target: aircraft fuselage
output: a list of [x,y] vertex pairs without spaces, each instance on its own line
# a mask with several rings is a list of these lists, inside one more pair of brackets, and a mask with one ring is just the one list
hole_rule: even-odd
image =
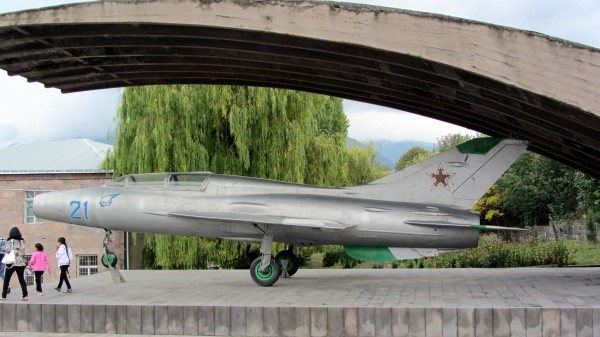
[[[479,223],[478,215],[471,212],[435,205],[399,202],[361,198],[358,190],[351,188],[324,188],[259,179],[233,176],[206,174],[206,180],[200,185],[173,184],[171,174],[164,174],[162,181],[158,175],[155,182],[116,184],[112,183],[99,187],[68,191],[59,191],[37,197],[34,206],[37,215],[46,219],[86,226],[136,232],[159,233],[213,237],[252,241],[260,241],[263,235],[260,226],[264,223],[273,223],[273,240],[297,246],[332,244],[351,246],[378,246],[458,249],[477,246],[478,230],[467,226]],[[431,227],[407,224],[412,221],[462,224],[466,227]]]

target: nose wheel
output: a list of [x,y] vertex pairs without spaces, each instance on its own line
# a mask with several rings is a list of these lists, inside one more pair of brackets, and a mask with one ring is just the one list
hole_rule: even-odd
[[109,268],[109,266],[113,267],[117,267],[116,266],[118,262],[118,259],[115,253],[111,251],[107,251],[102,255],[101,260],[102,265],[106,268]]

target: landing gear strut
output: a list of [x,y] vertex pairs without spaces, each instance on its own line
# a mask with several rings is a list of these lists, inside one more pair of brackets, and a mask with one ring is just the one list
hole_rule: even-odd
[[110,235],[112,234],[110,230],[105,229],[106,233],[103,241],[104,253],[101,258],[102,264],[110,270],[113,281],[113,283],[122,283],[126,282],[124,278],[117,267],[117,258],[115,254],[109,250],[109,244],[112,240],[111,241]]
[[262,255],[262,256],[255,259],[252,263],[250,269],[250,273],[253,280],[258,284],[262,286],[272,286],[279,278],[281,273],[281,269],[277,261],[273,258],[271,256],[273,237],[272,231],[269,226],[265,226],[263,232],[263,236],[260,250]]

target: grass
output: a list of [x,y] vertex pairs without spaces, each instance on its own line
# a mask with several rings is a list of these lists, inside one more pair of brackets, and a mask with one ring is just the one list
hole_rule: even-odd
[[572,250],[573,256],[573,265],[596,265],[600,264],[600,243],[585,242],[569,241],[569,246]]

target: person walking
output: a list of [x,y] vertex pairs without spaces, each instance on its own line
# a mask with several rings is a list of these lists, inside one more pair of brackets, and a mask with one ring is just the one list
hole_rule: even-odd
[[36,252],[33,253],[28,265],[31,266],[34,273],[35,278],[36,290],[36,295],[43,295],[42,286],[42,277],[46,268],[51,272],[51,268],[50,263],[48,257],[44,251],[43,245],[40,243],[35,243]]
[[17,227],[12,227],[9,232],[9,235],[6,241],[4,252],[6,254],[12,250],[15,255],[15,263],[11,265],[6,265],[5,280],[4,278],[1,300],[5,300],[7,295],[12,274],[16,272],[22,291],[22,301],[28,301],[28,295],[27,286],[24,275],[25,268],[27,264],[25,256],[25,241],[22,236],[22,235]]
[[[3,283],[4,282],[5,276],[5,267],[4,263],[1,262],[4,256],[5,252],[4,252],[6,241],[3,237],[0,236],[0,279]],[[7,294],[10,293],[10,285],[8,288]]]
[[72,289],[68,277],[69,274],[68,269],[70,265],[71,261],[73,257],[71,249],[67,246],[66,241],[64,237],[59,237],[58,240],[59,245],[57,246],[56,257],[60,271],[60,276],[58,286],[54,289],[61,293],[61,288],[64,280],[67,287],[67,293],[72,293]]

